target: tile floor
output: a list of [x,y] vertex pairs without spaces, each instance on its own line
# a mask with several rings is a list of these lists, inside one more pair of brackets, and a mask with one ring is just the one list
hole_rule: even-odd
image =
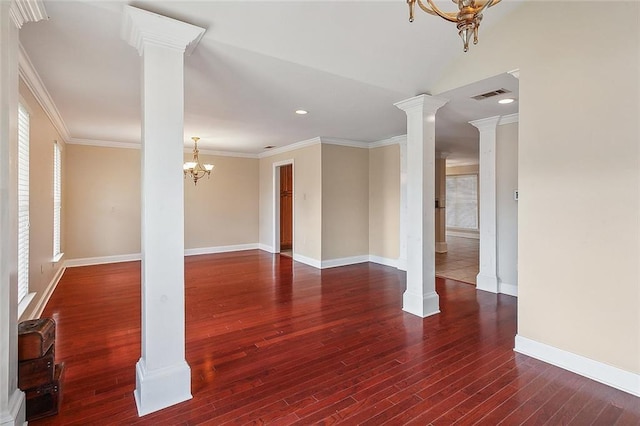
[[476,276],[479,271],[479,240],[470,238],[455,237],[447,236],[448,253],[436,253],[436,276],[452,279],[475,285],[476,283]]

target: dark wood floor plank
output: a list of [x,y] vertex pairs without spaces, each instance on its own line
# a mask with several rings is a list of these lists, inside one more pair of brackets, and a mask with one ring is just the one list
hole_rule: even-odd
[[67,269],[43,314],[57,321],[56,358],[67,365],[60,415],[29,423],[33,425],[187,425],[266,424],[273,425],[346,424],[469,424],[528,423],[567,424],[640,424],[639,399],[512,351],[517,319],[516,298],[478,291],[472,286],[449,280],[437,279],[442,314],[422,319],[401,311],[405,274],[395,269],[369,263],[319,271],[282,256],[253,251],[187,257],[185,261],[186,359],[191,367],[193,400],[138,418],[133,393],[135,386],[135,365],[140,356],[140,262],[132,262]]

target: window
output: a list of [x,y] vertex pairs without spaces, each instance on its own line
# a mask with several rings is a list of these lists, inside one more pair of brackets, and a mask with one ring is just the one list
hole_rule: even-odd
[[472,175],[454,175],[446,177],[446,223],[447,227],[463,228],[468,229],[478,229],[478,197],[477,193],[478,187],[478,176],[474,174]]
[[54,159],[53,168],[54,172],[53,181],[53,260],[56,261],[60,259],[62,253],[61,252],[61,152],[60,145],[54,140]]
[[18,302],[22,301],[29,291],[29,114],[23,105],[19,104],[18,113]]

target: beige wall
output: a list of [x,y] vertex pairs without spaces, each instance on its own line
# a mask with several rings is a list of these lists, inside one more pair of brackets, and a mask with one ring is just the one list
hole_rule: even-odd
[[[30,203],[29,274],[29,292],[37,293],[23,314],[21,318],[30,318],[42,300],[49,285],[62,267],[64,258],[60,261],[53,263],[53,165],[54,141],[58,140],[62,149],[62,160],[63,168],[66,161],[66,148],[62,139],[55,129],[48,117],[24,83],[20,80],[19,93],[21,98],[20,102],[24,103],[30,114],[30,180],[29,199]],[[66,242],[63,238],[61,246],[63,253],[66,248]],[[68,177],[63,175],[63,182]],[[63,220],[62,229],[66,228]],[[61,194],[66,197],[64,190]]]
[[328,144],[322,144],[322,260],[338,259],[369,254],[369,149],[348,147]]
[[141,201],[140,188],[140,150],[76,145],[68,145],[65,169],[67,178],[64,184],[65,195],[66,241],[67,259],[74,259],[133,254],[140,253],[140,205]]
[[[136,254],[140,252],[140,150],[74,145],[68,145],[66,166],[67,174],[65,185],[65,215],[68,226],[66,230],[67,258],[74,259]],[[253,159],[202,155],[201,160],[215,165],[211,178],[202,180],[195,187],[192,181],[185,180],[185,249],[203,248],[258,243],[258,159]],[[185,160],[191,158],[191,154],[185,154]]]
[[496,190],[497,218],[497,244],[498,254],[497,259],[498,277],[500,282],[511,285],[517,285],[518,280],[517,276],[518,202],[514,198],[514,190],[518,189],[518,123],[498,125],[496,135],[496,168],[497,186]]
[[259,209],[260,213],[259,232],[259,243],[273,251],[273,222],[274,194],[273,183],[274,163],[293,160],[294,188],[294,238],[293,247],[294,253],[316,261],[320,261],[322,252],[322,192],[321,145],[318,144],[264,158],[259,160]]
[[[185,181],[185,249],[258,243],[259,204],[258,181],[259,171],[257,159],[200,155],[201,162],[215,165],[210,178],[200,180],[196,186],[190,180]],[[191,154],[186,154],[184,159],[191,158]]]
[[607,2],[606,8],[597,2],[524,2],[508,19],[482,31],[480,43],[443,74],[444,78],[433,91],[437,93],[513,69],[520,68],[519,95],[519,160],[518,245],[519,267],[518,335],[635,373],[640,373],[640,236],[639,80],[640,40],[637,36],[640,17],[640,4],[636,2]]
[[388,259],[398,259],[399,254],[400,198],[400,149],[398,144],[368,150],[369,152],[369,254]]

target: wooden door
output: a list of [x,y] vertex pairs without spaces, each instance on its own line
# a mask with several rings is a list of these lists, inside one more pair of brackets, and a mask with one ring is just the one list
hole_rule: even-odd
[[292,249],[293,223],[293,180],[292,165],[290,164],[280,167],[280,250]]

